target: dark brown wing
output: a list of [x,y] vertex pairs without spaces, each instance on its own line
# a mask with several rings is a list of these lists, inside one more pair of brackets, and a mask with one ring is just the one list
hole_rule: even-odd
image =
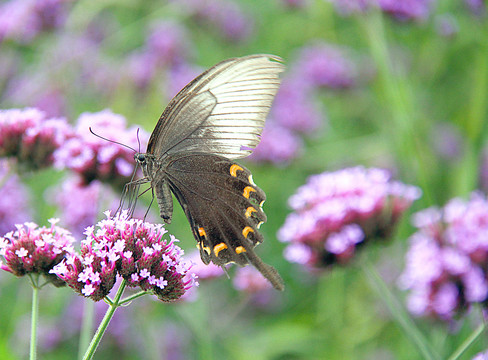
[[222,266],[233,261],[242,266],[249,263],[253,264],[277,289],[283,290],[283,282],[274,268],[262,262],[260,258],[254,253],[254,247],[264,240],[259,231],[259,226],[266,221],[266,216],[261,208],[265,198],[265,193],[253,183],[250,171],[244,167],[220,156],[201,153],[172,155],[165,169],[169,185],[184,210],[198,244],[203,262],[207,264],[211,261],[216,264]]

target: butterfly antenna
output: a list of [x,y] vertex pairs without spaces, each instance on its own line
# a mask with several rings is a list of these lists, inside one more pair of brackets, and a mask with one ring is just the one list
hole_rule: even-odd
[[[113,143],[120,145],[129,149],[135,152],[137,152],[135,149],[129,146],[113,140],[111,140],[95,133],[92,129],[93,128],[89,127],[89,131],[94,135],[97,137],[107,141]],[[140,147],[140,142],[139,144],[139,149]],[[139,137],[138,140],[139,142]]]
[[139,132],[140,128],[137,128],[136,137],[137,137],[138,145],[138,151],[140,154],[141,150],[141,145],[139,136]]

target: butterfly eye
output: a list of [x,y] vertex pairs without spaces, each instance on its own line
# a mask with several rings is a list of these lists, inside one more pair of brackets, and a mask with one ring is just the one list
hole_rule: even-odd
[[145,155],[143,154],[137,154],[137,158],[136,160],[140,163],[144,163],[145,161]]

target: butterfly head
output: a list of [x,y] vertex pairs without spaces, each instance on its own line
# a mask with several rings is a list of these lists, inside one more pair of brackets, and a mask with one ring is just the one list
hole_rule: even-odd
[[136,163],[136,164],[140,165],[143,171],[144,176],[148,176],[148,157],[146,154],[137,152],[134,155],[134,159]]

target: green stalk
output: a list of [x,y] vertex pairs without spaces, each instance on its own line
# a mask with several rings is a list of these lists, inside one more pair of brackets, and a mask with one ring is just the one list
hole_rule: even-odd
[[120,286],[111,305],[110,305],[93,338],[82,360],[87,360],[92,359],[95,352],[116,310],[120,305],[121,298],[127,283],[125,279],[123,279]]
[[428,185],[429,173],[429,162],[426,158],[427,150],[418,135],[422,124],[415,124],[416,116],[416,109],[413,103],[412,94],[405,81],[393,69],[381,13],[378,9],[374,9],[366,15],[358,18],[366,35],[370,52],[378,69],[380,84],[385,95],[384,101],[391,113],[392,120],[378,125],[383,129],[387,129],[390,133],[391,143],[401,161],[409,166],[418,176],[419,185],[421,186],[427,201],[431,198]]
[[31,323],[31,328],[30,349],[30,353],[29,360],[35,360],[37,355],[36,348],[37,350],[37,328],[39,309],[39,298],[38,294],[39,292],[39,288],[37,283],[38,277],[36,280],[31,276],[32,289],[33,293],[32,294],[32,300]]
[[457,360],[474,342],[485,330],[486,328],[486,324],[484,321],[483,323],[479,325],[477,329],[474,330],[474,331],[460,346],[448,359],[449,360]]
[[92,334],[93,328],[95,308],[95,303],[87,300],[84,304],[84,309],[81,329],[80,334],[79,346],[78,355],[78,359],[82,359],[84,354],[83,352],[88,346],[90,342],[90,338]]
[[424,359],[433,360],[439,360],[440,356],[431,347],[427,340],[416,326],[409,315],[402,306],[388,287],[384,282],[371,264],[365,259],[363,259],[362,266],[370,282],[374,288],[386,305],[395,319],[412,343],[414,343]]

